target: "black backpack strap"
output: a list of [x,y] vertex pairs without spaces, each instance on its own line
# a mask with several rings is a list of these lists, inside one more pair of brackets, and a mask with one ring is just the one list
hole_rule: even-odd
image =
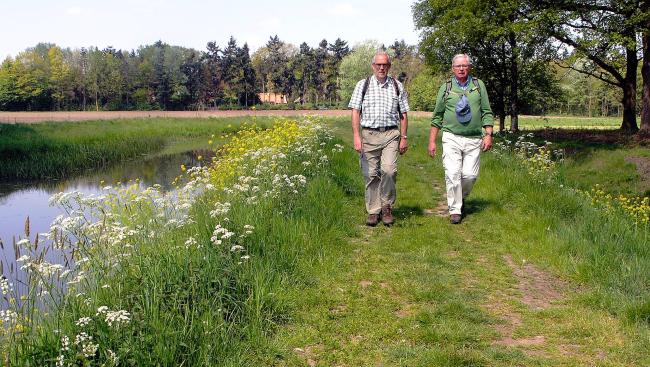
[[359,110],[361,116],[361,114],[363,107],[363,101],[367,92],[369,86],[370,78],[371,78],[370,76],[366,78],[363,85],[361,96],[361,103],[360,101],[361,106]]
[[400,96],[400,92],[397,81],[395,78],[390,78],[392,79],[396,94],[398,99],[397,104],[397,108],[400,122],[403,118],[403,115],[401,111],[399,96]]
[[362,104],[368,89],[370,80],[371,77],[367,77],[364,82],[364,84],[362,89],[361,100],[361,104]]
[[443,101],[446,100],[446,99],[450,93],[452,88],[452,80],[450,79],[446,82],[445,87],[445,91],[443,97]]
[[481,90],[479,82],[480,81],[476,78],[472,78],[472,82],[476,88],[477,91],[478,89],[479,95],[481,94]]

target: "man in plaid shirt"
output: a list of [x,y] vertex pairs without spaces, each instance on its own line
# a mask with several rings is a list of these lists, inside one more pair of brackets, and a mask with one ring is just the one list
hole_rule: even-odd
[[398,154],[404,154],[408,148],[407,137],[407,130],[408,124],[407,113],[409,109],[407,96],[401,83],[387,74],[391,65],[389,55],[384,52],[377,52],[372,61],[373,76],[358,82],[352,95],[348,107],[352,109],[352,125],[354,145],[355,150],[360,153],[361,165],[365,180],[365,199],[368,216],[366,224],[373,227],[378,224],[380,218],[385,225],[391,225],[394,221],[392,210],[396,197],[395,185],[397,173],[397,160]]

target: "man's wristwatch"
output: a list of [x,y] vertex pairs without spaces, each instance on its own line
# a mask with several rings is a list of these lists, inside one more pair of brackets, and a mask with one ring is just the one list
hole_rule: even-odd
[[400,137],[403,139],[407,139],[407,135],[401,135]]

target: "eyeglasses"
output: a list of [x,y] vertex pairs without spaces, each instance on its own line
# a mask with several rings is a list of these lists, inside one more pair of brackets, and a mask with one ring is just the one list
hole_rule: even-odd
[[461,65],[453,65],[453,68],[460,69],[467,69],[471,66],[467,64],[463,64]]
[[390,64],[380,64],[376,63],[372,65],[375,66],[378,68],[380,68],[384,67],[385,68],[389,68],[390,66]]

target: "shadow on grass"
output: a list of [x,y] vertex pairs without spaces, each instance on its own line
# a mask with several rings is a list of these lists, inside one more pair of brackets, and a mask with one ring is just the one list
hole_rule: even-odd
[[420,206],[409,206],[401,205],[396,207],[393,212],[394,216],[398,219],[403,220],[413,217],[420,217],[425,216],[424,208]]
[[493,201],[483,199],[479,198],[473,199],[474,198],[469,198],[465,200],[465,204],[464,211],[463,215],[477,214],[485,210],[489,206],[493,204]]
[[632,134],[617,130],[581,129],[558,129],[552,128],[532,131],[535,137],[533,141],[539,140],[538,142],[546,140],[556,144],[556,148],[560,148],[564,149],[567,155],[579,158],[594,150],[614,150],[626,146],[650,146],[650,138],[637,134]]

